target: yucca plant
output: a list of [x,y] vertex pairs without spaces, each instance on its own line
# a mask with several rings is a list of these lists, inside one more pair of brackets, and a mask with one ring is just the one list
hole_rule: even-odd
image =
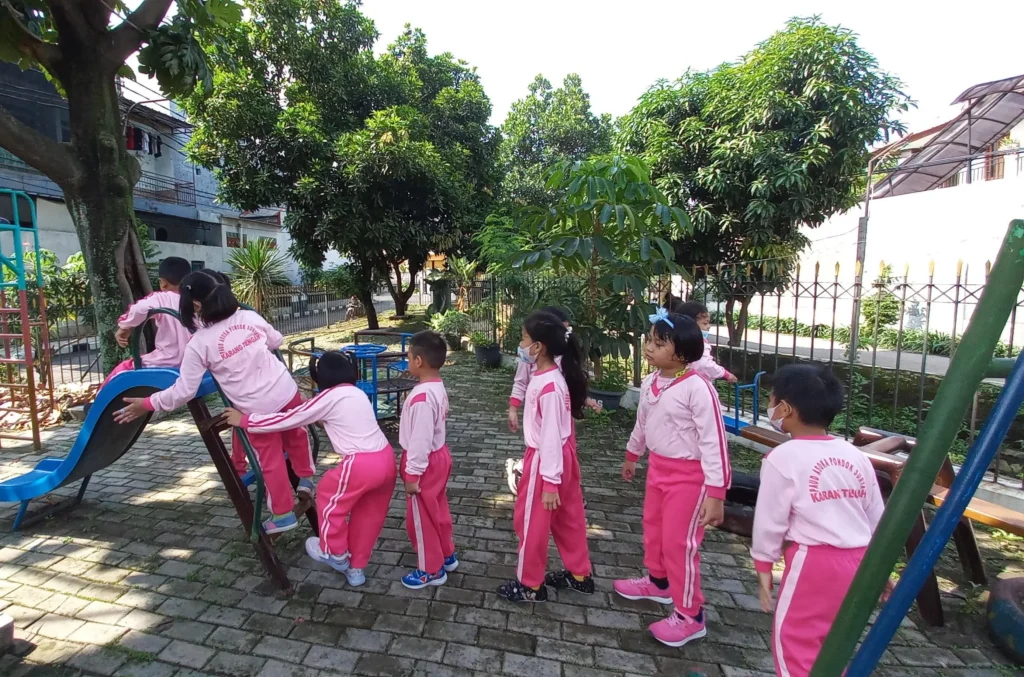
[[259,313],[264,313],[267,300],[275,288],[289,285],[290,281],[286,274],[286,258],[281,252],[271,246],[271,240],[258,240],[249,242],[246,246],[232,252],[226,262],[233,267],[232,280],[232,288],[239,300],[251,306]]

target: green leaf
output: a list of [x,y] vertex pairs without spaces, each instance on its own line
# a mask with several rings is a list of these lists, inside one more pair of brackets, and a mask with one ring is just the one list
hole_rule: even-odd
[[599,220],[601,224],[607,224],[611,217],[613,210],[612,205],[606,203],[603,207],[600,214]]
[[651,244],[649,238],[643,237],[640,242],[640,256],[642,261],[649,261],[651,257]]
[[124,64],[118,69],[117,74],[118,76],[129,79],[133,81],[137,80],[135,72],[133,68],[127,64]]
[[617,258],[610,247],[608,241],[602,237],[596,237],[594,240],[594,245],[598,252],[599,256],[609,261],[615,261]]
[[572,257],[576,254],[580,247],[580,238],[569,238],[562,252],[562,255],[568,258]]
[[674,253],[672,247],[667,241],[660,237],[655,237],[654,241],[661,251],[664,258],[669,261],[674,260]]
[[615,210],[618,228],[621,232],[625,227],[625,216],[626,212],[624,206],[620,204],[615,206]]
[[626,285],[624,276],[619,275],[613,276],[613,291],[617,294],[621,294],[624,290]]

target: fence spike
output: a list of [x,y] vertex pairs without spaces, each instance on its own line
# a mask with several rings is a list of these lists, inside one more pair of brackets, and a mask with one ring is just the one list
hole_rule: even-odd
[[767,269],[768,261],[764,260],[761,267],[762,269],[762,274],[767,275]]
[[988,279],[991,269],[991,261],[987,260],[985,264],[985,274],[986,280]]
[[957,261],[957,276],[960,277],[963,267],[963,260],[961,259]]
[[836,277],[838,277],[840,272],[840,263],[837,261],[835,265],[835,273]]
[[816,261],[815,264],[815,276],[817,277],[819,273],[820,269],[820,262]]
[[861,261],[857,261],[855,265],[855,276],[859,278],[862,272],[862,263]]
[[886,265],[884,261],[885,260],[881,260],[879,266],[879,274],[880,278],[885,276],[885,271]]
[[906,263],[904,267],[904,273],[906,279],[909,275],[909,263]]
[[929,261],[929,266],[928,268],[929,272],[929,276],[933,276],[934,274],[935,264],[934,260]]

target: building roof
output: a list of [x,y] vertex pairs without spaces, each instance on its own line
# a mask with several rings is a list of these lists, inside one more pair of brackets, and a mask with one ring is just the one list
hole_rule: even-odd
[[189,130],[194,127],[186,120],[162,111],[150,105],[129,99],[122,96],[121,101],[122,110],[126,111],[131,108],[130,118],[167,128],[171,131]]
[[917,133],[916,146],[902,149],[916,151],[873,187],[871,196],[875,199],[925,191],[937,187],[959,171],[970,161],[983,157],[985,149],[995,144],[1024,119],[1024,74],[1013,77],[972,86],[955,99],[953,104],[966,104],[960,114],[943,126]]

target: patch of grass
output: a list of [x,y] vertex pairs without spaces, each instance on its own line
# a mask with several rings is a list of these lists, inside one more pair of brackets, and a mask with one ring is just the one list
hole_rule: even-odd
[[157,656],[153,653],[136,650],[125,646],[119,643],[105,645],[107,649],[122,656],[131,661],[142,663],[149,663],[156,660]]
[[185,578],[186,581],[193,582],[203,582],[203,576],[201,572],[203,570],[196,570],[190,572]]

